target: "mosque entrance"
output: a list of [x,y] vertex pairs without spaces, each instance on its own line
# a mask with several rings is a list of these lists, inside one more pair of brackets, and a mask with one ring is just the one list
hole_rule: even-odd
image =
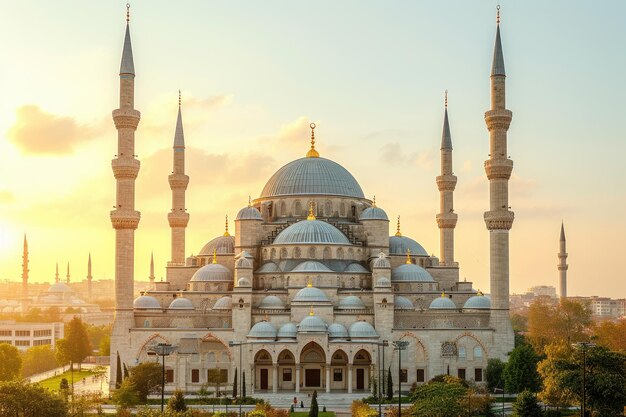
[[364,390],[365,388],[365,370],[361,368],[357,368],[356,373],[356,377],[357,381],[356,382],[356,389],[359,390]]
[[263,390],[267,390],[268,388],[268,369],[260,369],[260,389]]
[[305,346],[301,353],[300,362],[304,374],[303,377],[304,383],[302,387],[305,388],[314,388],[318,389],[324,386],[322,379],[322,370],[324,369],[325,359],[325,353],[321,346],[314,342],[311,342]]
[[317,387],[321,386],[321,373],[320,369],[306,369],[305,372],[305,385],[308,387]]

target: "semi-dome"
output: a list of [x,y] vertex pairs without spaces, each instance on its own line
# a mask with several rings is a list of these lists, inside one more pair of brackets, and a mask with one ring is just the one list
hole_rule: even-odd
[[373,326],[367,322],[363,321],[359,321],[352,324],[349,329],[349,335],[351,339],[371,338],[378,337],[378,335]]
[[241,256],[236,260],[235,264],[235,268],[247,269],[251,269],[253,266],[251,260],[243,256]]
[[156,309],[160,310],[161,306],[158,300],[154,297],[146,295],[141,295],[134,300],[133,305],[134,309],[149,309],[153,310]]
[[298,332],[326,332],[328,327],[326,323],[322,319],[315,315],[309,315],[302,320],[298,326]]
[[255,272],[258,273],[278,273],[282,272],[280,268],[276,263],[272,262],[268,262],[264,264]]
[[193,310],[194,308],[193,304],[192,304],[191,300],[188,299],[183,297],[178,297],[171,302],[168,308],[168,309],[173,310]]
[[303,288],[297,293],[293,299],[294,302],[330,302],[327,296],[323,291],[318,288],[309,286]]
[[365,306],[363,302],[359,297],[355,296],[348,296],[340,300],[338,307],[338,309],[343,310],[361,309],[365,309]]
[[455,309],[457,308],[454,302],[448,297],[444,294],[442,294],[441,297],[435,298],[431,303],[429,307],[429,309]]
[[328,328],[329,338],[340,339],[346,339],[350,336],[349,335],[348,331],[345,326],[339,323],[332,323]]
[[348,265],[343,272],[348,273],[369,273],[369,272],[365,267],[360,264],[355,262]]
[[229,269],[224,266],[220,264],[215,263],[211,263],[202,267],[195,272],[190,281],[194,282],[205,281],[232,281],[232,274]]
[[330,224],[320,220],[304,220],[295,223],[283,230],[274,240],[273,244],[334,244],[349,245],[351,244],[347,237],[339,230]]
[[404,236],[390,236],[389,243],[389,253],[392,255],[406,255],[409,248],[411,255],[420,256],[428,256],[428,254],[424,248],[420,244],[414,240],[408,237]]
[[257,220],[262,221],[264,220],[260,212],[255,208],[251,206],[249,206],[242,208],[238,213],[235,220]]
[[378,256],[379,257],[375,259],[373,263],[373,268],[389,268],[391,267],[390,263],[385,254],[381,251]]
[[414,306],[412,302],[407,298],[403,296],[396,295],[394,298],[394,309],[399,310],[414,310]]
[[369,207],[364,210],[361,214],[359,218],[360,221],[375,220],[381,220],[390,221],[385,211],[378,207],[372,206],[374,207]]
[[376,282],[376,287],[390,287],[391,285],[391,281],[386,277],[380,277]]
[[463,307],[465,309],[491,309],[491,301],[489,297],[484,295],[480,292],[478,292],[477,295],[470,297],[465,303]]
[[297,265],[291,272],[334,272],[325,265],[317,261],[306,261]]
[[277,333],[278,340],[279,339],[295,339],[297,336],[297,328],[296,324],[290,322],[282,325],[279,329]]
[[56,282],[49,287],[48,292],[51,293],[60,293],[73,292],[71,288],[67,285],[65,283],[58,281],[60,282]]
[[417,282],[434,282],[433,277],[423,268],[417,265],[413,264],[407,264],[405,263],[393,269],[392,274],[392,281]]
[[243,277],[238,279],[237,284],[238,287],[250,287],[251,285],[251,283],[249,279],[245,277]]
[[275,327],[270,323],[266,321],[262,321],[255,324],[251,329],[247,336],[255,338],[264,339],[274,340],[277,335],[277,331]]
[[212,310],[231,310],[232,308],[232,298],[228,296],[224,296],[216,301],[216,302],[213,306]]
[[215,238],[208,242],[200,251],[198,255],[201,256],[211,256],[214,252],[219,255],[220,254],[235,254],[235,240],[234,236],[228,235],[223,235]]
[[269,295],[262,299],[262,300],[258,308],[261,309],[283,309],[286,307],[285,306],[282,300],[278,297],[274,295]]
[[303,195],[335,195],[360,198],[364,198],[363,191],[355,179],[345,168],[333,161],[323,158],[316,157],[298,159],[287,164],[277,171],[266,184],[261,193],[261,198],[280,196]]

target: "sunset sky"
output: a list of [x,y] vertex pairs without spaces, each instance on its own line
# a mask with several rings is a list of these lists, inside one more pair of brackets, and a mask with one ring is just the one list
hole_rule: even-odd
[[[462,273],[478,289],[489,291],[488,235],[482,216],[488,205],[488,184],[482,165],[489,151],[484,113],[489,107],[489,77],[495,33],[495,0],[475,1],[196,1],[134,0],[131,9],[131,30],[136,73],[136,107],[143,114],[136,136],[136,151],[142,164],[137,183],[137,208],[143,216],[136,234],[135,279],[147,280],[150,254],[153,250],[159,279],[169,256],[170,191],[168,186],[178,89],[182,90],[188,176],[187,207],[191,217],[187,233],[187,254],[197,253],[206,242],[223,232],[224,214],[232,216],[258,194],[274,171],[308,151],[309,122],[316,122],[319,153],[343,165],[357,178],[364,192],[393,218],[402,215],[402,233],[419,241],[431,254],[440,255],[435,217],[440,205],[434,176],[438,175],[444,91],[449,89],[449,112],[458,185],[454,198],[459,219],[456,231],[456,255]],[[502,1],[502,36],[507,74],[507,107],[513,112],[508,151],[515,164],[510,187],[510,204],[517,217],[511,231],[511,291],[519,293],[536,284],[556,285],[558,240],[561,220],[565,221],[569,255],[568,294],[626,297],[626,277],[622,263],[626,239],[625,119],[626,1]],[[30,246],[30,281],[53,281],[55,262],[71,264],[73,281],[85,278],[88,252],[92,253],[94,278],[113,278],[114,233],[109,219],[115,185],[110,162],[116,152],[116,132],[110,113],[118,104],[118,76],[124,30],[125,1],[2,1],[0,33],[0,136],[0,279],[20,280],[23,233],[27,233]]]

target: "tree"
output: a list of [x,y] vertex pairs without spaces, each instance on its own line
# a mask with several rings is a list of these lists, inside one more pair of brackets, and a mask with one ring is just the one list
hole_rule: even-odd
[[49,345],[43,345],[41,346],[34,346],[26,350],[22,355],[22,376],[25,377],[40,373],[56,368],[58,365],[54,352]]
[[412,401],[414,402],[413,413],[416,417],[456,417],[463,414],[465,410],[462,406],[462,401],[468,389],[456,381],[446,382],[432,382],[417,387],[412,397]]
[[490,392],[494,392],[494,388],[504,388],[503,372],[505,368],[506,364],[498,358],[493,358],[488,360],[487,366],[485,372],[485,376],[487,387]]
[[527,390],[525,390],[518,395],[513,405],[513,417],[541,417],[542,413],[542,409],[538,403],[535,394]]
[[72,367],[76,363],[80,365],[85,358],[92,353],[92,348],[85,325],[79,317],[74,317],[68,324],[66,327],[65,338],[57,341],[57,357],[60,363],[72,363]]
[[57,307],[51,307],[47,309],[46,310],[44,315],[43,315],[45,323],[46,322],[62,322],[63,320],[60,309]]
[[123,363],[123,379],[124,379],[128,378],[129,374],[127,367],[125,363]]
[[388,368],[387,381],[387,390],[386,395],[387,393],[387,399],[390,400],[393,398],[393,383],[392,378],[391,367]]
[[120,408],[125,409],[137,405],[139,402],[139,397],[134,385],[130,378],[126,378],[122,383],[120,387],[114,392],[112,397],[114,402],[120,406]]
[[118,350],[117,354],[116,369],[116,389],[119,389],[121,385],[123,380],[122,376],[122,372],[121,359]]
[[20,375],[22,364],[22,359],[17,348],[9,344],[4,343],[0,345],[0,381],[8,381],[17,379]]
[[622,318],[622,319],[614,322],[612,321],[603,321],[596,326],[594,330],[595,340],[597,343],[606,347],[613,351],[626,352],[626,319]]
[[100,356],[109,356],[110,354],[110,335],[105,335],[100,339],[98,352]]
[[505,384],[505,388],[507,392],[516,393],[526,390],[537,392],[541,387],[541,381],[537,369],[539,358],[531,346],[526,344],[517,347],[511,353],[503,373],[503,377]]
[[317,400],[317,395],[318,395],[316,390],[314,390],[312,397],[309,414],[307,415],[310,417],[318,417],[319,412],[319,408]]
[[239,369],[235,368],[235,372],[233,381],[233,385],[232,394],[233,398],[236,398],[238,393],[238,370]]
[[179,412],[183,412],[187,410],[187,407],[185,401],[184,395],[182,391],[178,389],[176,389],[173,394],[173,395],[168,401],[167,406],[168,410]]
[[557,363],[562,361],[571,362],[574,360],[572,348],[561,341],[545,346],[546,358],[538,364],[538,372],[543,380],[542,391],[538,394],[538,398],[547,405],[558,408],[565,407],[572,405],[575,397],[571,390],[561,385],[559,377],[560,375],[557,368]]
[[369,406],[370,405],[360,400],[356,400],[352,402],[351,409],[351,413],[352,417],[375,417],[379,414],[375,409]]
[[162,370],[160,364],[153,362],[144,362],[130,369],[130,379],[137,392],[139,400],[143,403],[145,403],[149,394],[157,392],[160,390],[162,379]]
[[67,414],[66,402],[59,396],[54,394],[37,384],[32,384],[22,381],[12,381],[0,383],[0,416],[38,417],[42,416],[51,417],[65,417]]
[[242,397],[245,398],[246,396],[246,384],[245,371],[243,371],[242,376]]

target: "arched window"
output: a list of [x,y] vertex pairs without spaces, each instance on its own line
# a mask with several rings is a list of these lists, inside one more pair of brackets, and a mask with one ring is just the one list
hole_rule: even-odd
[[323,259],[330,259],[331,257],[331,251],[330,247],[325,247],[323,251]]
[[458,346],[458,355],[459,359],[464,360],[465,360],[467,356],[466,352],[466,348],[464,346],[460,346],[459,348]]
[[340,205],[340,216],[345,216],[346,212],[346,206],[344,202],[343,201]]
[[474,349],[474,359],[482,359],[483,355],[483,351],[481,347],[482,346],[475,346]]
[[302,214],[302,206],[300,201],[298,200],[296,200],[294,204],[294,209],[293,211],[295,216],[301,216]]
[[327,200],[325,203],[324,208],[324,212],[325,216],[329,217],[332,216],[332,204],[330,200]]
[[308,257],[311,259],[315,259],[316,257],[316,248],[314,247],[310,247],[308,250]]
[[288,257],[288,253],[286,248],[282,248],[280,254],[280,259],[286,259]]
[[342,248],[338,248],[336,254],[337,259],[341,259],[340,260],[344,259],[344,250]]
[[301,249],[298,247],[297,246],[294,250],[293,256],[296,260],[297,259],[301,258]]
[[287,216],[288,213],[287,212],[286,204],[283,200],[280,205],[280,211],[279,215],[285,217],[283,216]]

